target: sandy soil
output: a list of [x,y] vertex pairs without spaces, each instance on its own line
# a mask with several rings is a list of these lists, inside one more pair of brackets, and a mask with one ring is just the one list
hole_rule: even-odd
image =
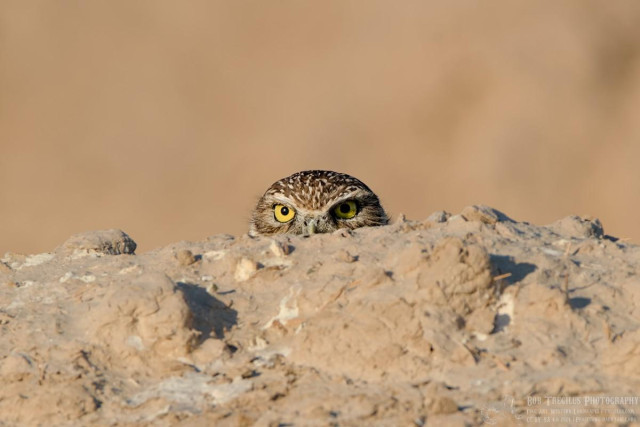
[[[5,254],[0,267],[0,425],[290,425],[460,425],[485,423],[503,425],[532,421],[525,417],[552,408],[593,408],[635,412],[626,419],[634,423],[640,406],[631,399],[586,405],[587,397],[636,397],[640,388],[640,247],[606,236],[598,220],[570,216],[544,227],[516,221],[489,207],[469,206],[456,215],[438,211],[422,222],[400,218],[390,226],[306,237],[257,238],[216,235],[200,242],[181,242],[135,256],[135,242],[119,229],[75,235],[52,252],[33,255]],[[546,397],[573,399],[545,404]]]

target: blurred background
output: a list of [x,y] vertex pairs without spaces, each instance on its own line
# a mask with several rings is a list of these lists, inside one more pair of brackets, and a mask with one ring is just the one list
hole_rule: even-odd
[[516,219],[544,225],[571,214],[600,217],[607,233],[640,242],[640,1],[559,1],[550,2],[476,1],[232,1],[44,1],[4,0],[0,3],[0,255],[7,251],[32,253],[51,250],[75,232],[120,227],[139,243],[139,253],[179,240],[200,240],[217,233],[243,234],[255,202],[272,182],[303,169],[329,169],[356,175],[378,193],[390,214],[421,220],[437,209],[458,212],[468,204],[488,204]]

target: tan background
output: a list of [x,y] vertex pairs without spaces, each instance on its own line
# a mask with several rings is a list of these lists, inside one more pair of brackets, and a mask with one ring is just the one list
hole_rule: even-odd
[[391,213],[420,219],[439,209],[457,212],[466,204],[489,204],[520,220],[544,224],[569,214],[589,214],[601,218],[607,233],[640,241],[640,1],[517,2],[251,1],[226,2],[124,1],[67,2],[8,0],[0,2],[0,253],[49,251],[75,231],[118,227],[130,233],[142,252],[176,240],[197,240],[216,233],[242,234],[255,201],[273,181],[302,169],[325,168],[354,174],[376,190]]

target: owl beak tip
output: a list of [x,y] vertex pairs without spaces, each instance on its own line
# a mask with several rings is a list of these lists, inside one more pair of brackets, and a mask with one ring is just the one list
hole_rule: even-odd
[[309,235],[316,234],[317,228],[317,224],[315,219],[312,220],[308,222],[306,229],[306,234]]

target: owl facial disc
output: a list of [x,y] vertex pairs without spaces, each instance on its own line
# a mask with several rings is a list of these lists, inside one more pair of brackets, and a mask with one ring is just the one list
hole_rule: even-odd
[[388,217],[380,203],[378,196],[361,181],[347,174],[321,170],[313,170],[299,172],[278,181],[270,186],[258,202],[252,216],[249,234],[253,236],[281,234],[311,235],[311,234],[332,232],[341,229],[353,229],[366,226],[380,226],[388,223]]

